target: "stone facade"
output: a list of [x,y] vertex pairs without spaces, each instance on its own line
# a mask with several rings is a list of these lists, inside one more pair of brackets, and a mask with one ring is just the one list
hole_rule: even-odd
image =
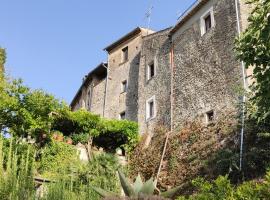
[[[199,118],[207,124],[210,120],[217,119],[223,110],[234,109],[240,98],[236,90],[243,86],[242,64],[234,56],[233,49],[235,37],[239,34],[236,11],[238,11],[239,17],[240,32],[247,27],[247,17],[251,9],[240,0],[199,0],[183,15],[175,26],[155,33],[147,29],[137,28],[132,31],[105,49],[108,53],[108,65],[97,73],[90,73],[91,78],[86,79],[70,106],[75,110],[80,107],[84,107],[90,111],[105,116],[103,117],[117,119],[122,118],[121,114],[125,113],[125,118],[139,123],[140,133],[152,133],[154,128],[158,125],[162,125],[169,129],[176,129],[188,120]],[[98,74],[99,79],[93,77]],[[238,10],[235,3],[237,2]]]
[[[169,60],[170,62],[170,41],[168,35],[170,28],[147,36],[143,37],[142,51],[140,61],[139,76],[138,81],[139,79],[138,117],[138,122],[140,126],[140,133],[151,133],[153,129],[157,125],[164,125],[169,128],[170,124],[170,111],[171,107],[170,102],[171,70]],[[156,109],[155,117],[151,119],[147,119],[146,113],[147,101],[150,97],[155,97],[155,111]],[[149,64],[154,64],[155,75],[149,79],[147,76]]]
[[84,78],[82,84],[70,105],[72,110],[75,111],[82,108],[99,115],[103,117],[105,100],[106,84],[107,70],[107,65],[106,63],[102,63],[99,65]]
[[[108,79],[106,100],[105,117],[110,118],[119,119],[121,114],[125,113],[125,118],[133,121],[137,121],[138,107],[138,77],[139,69],[140,57],[142,42],[142,37],[148,34],[152,33],[152,31],[145,29],[141,28],[137,28],[131,32],[125,40],[114,43],[105,49],[108,53]],[[124,49],[128,49],[126,60],[123,59]],[[126,91],[123,91],[123,83],[127,83]]]
[[[182,25],[172,36],[174,68],[173,79],[174,90],[173,95],[173,117],[174,127],[181,125],[181,122],[201,116],[203,121],[207,112],[213,111],[216,118],[222,110],[234,108],[239,98],[236,89],[242,85],[242,71],[240,62],[236,61],[233,53],[234,39],[238,34],[237,29],[235,2],[231,0],[213,0],[207,2],[194,16],[189,19],[190,26]],[[207,33],[201,36],[200,22],[201,16],[213,7],[213,13],[215,24]]]

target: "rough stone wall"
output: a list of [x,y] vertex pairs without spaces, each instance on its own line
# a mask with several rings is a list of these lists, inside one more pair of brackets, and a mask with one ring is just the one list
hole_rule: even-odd
[[237,35],[237,30],[235,6],[234,1],[230,0],[216,0],[205,6],[213,6],[214,10],[215,26],[208,32],[202,36],[200,30],[200,18],[196,19],[194,23],[190,27],[183,31],[179,29],[172,38],[174,47],[174,74],[173,82],[174,86],[173,103],[173,115],[174,127],[177,127],[187,120],[200,116],[205,121],[205,113],[213,109],[216,117],[226,108],[233,108],[238,100],[238,95],[235,90],[242,85],[241,69],[240,64],[234,57],[233,48],[234,39]]
[[[148,133],[152,133],[154,128],[158,125],[163,125],[169,128],[170,126],[170,89],[171,75],[170,66],[170,42],[168,36],[169,29],[162,31],[146,36],[143,39],[142,50],[140,62],[139,77],[139,87],[138,110],[138,116],[139,130],[141,134]],[[156,106],[156,117],[150,120],[146,120],[146,101],[153,96],[155,96]],[[156,75],[149,80],[147,80],[147,69],[148,65],[154,61]]]
[[91,93],[92,91],[91,98],[91,106],[88,110],[96,114],[100,114],[98,115],[103,116],[104,101],[105,95],[106,79],[102,79],[102,80],[96,82],[92,87]]
[[[124,43],[120,45],[115,49],[109,52],[108,59],[108,63],[109,69],[108,74],[109,76],[108,81],[108,85],[106,101],[105,113],[105,117],[110,118],[118,119],[121,112],[126,111],[126,118],[133,121],[137,121],[138,107],[138,77],[139,59],[141,50],[142,36],[146,33],[142,33],[139,35],[135,36]],[[128,45],[128,61],[122,63],[122,49],[126,47]],[[128,85],[127,92],[122,93],[121,90],[122,82],[126,80]]]
[[76,99],[74,105],[71,106],[71,109],[72,111],[76,111],[80,109],[81,107],[81,96],[82,98],[81,92],[78,97]]
[[86,83],[85,84],[81,89],[80,93],[77,98],[75,103],[74,104],[71,109],[74,111],[78,110],[82,108],[83,108],[98,115],[103,116],[104,101],[105,95],[106,83],[106,79],[105,75],[101,76],[97,76],[95,74],[91,76],[91,80]]

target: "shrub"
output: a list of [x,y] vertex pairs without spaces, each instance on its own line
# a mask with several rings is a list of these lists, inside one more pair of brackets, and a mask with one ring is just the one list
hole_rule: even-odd
[[76,150],[74,147],[63,142],[53,141],[52,141],[46,145],[41,151],[40,160],[38,164],[38,170],[41,174],[43,176],[49,178],[54,178],[61,177],[64,175],[70,174],[74,171],[78,170],[80,166],[80,161]]
[[90,138],[93,138],[93,142],[97,145],[104,148],[109,151],[113,151],[117,148],[121,147],[125,149],[126,152],[131,152],[139,141],[138,128],[137,123],[125,120],[112,120],[104,119],[85,110],[80,110],[73,112],[64,110],[54,117],[53,128],[54,130],[58,130],[66,134],[71,136],[75,144],[79,143],[86,144]]
[[233,186],[230,182],[227,176],[222,176],[218,177],[215,181],[211,182],[205,180],[201,178],[197,178],[197,179],[193,181],[193,186],[196,188],[197,192],[190,196],[186,197],[182,196],[177,199],[180,200],[221,200],[219,199],[228,200],[253,200],[270,199],[270,172],[268,172],[265,177],[265,181],[256,183],[255,181],[245,182],[237,187]]
[[[8,148],[7,156],[3,153],[3,140],[0,136],[0,200],[19,199],[34,199],[35,189],[34,191],[33,172],[33,158],[30,153],[30,149],[28,149],[26,154],[18,156],[16,152],[17,151],[13,151],[12,144],[12,138],[10,144]],[[6,165],[4,165],[4,157],[7,157],[7,161]]]

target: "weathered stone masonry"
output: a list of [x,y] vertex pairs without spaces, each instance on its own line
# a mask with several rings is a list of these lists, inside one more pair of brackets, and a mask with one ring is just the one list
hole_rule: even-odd
[[[176,127],[186,120],[201,116],[204,120],[206,112],[213,110],[216,117],[218,117],[219,113],[226,109],[233,109],[238,99],[236,92],[236,88],[242,84],[241,67],[239,62],[237,62],[233,54],[233,46],[234,39],[237,35],[237,30],[235,4],[233,0],[219,0],[217,1],[209,1],[189,20],[193,24],[188,27],[182,26],[172,35],[172,39],[174,55],[174,91],[173,116],[174,126]],[[201,36],[200,23],[200,16],[213,6],[215,24],[213,28],[205,34]]]
[[[139,80],[138,116],[138,122],[140,125],[140,132],[143,133],[148,132],[150,134],[156,125],[163,125],[170,129],[170,122],[170,82],[171,78],[170,65],[169,61],[170,59],[170,42],[168,36],[170,29],[171,28],[143,37],[142,51],[140,61],[140,67],[138,80]],[[147,119],[146,114],[146,101],[154,95],[156,102],[156,113],[155,118],[151,119]],[[155,67],[155,76],[148,80],[147,79],[147,69],[148,65],[153,63]]]
[[[158,125],[163,125],[169,129],[176,129],[188,120],[199,118],[206,123],[211,118],[217,119],[222,112],[227,109],[235,109],[235,105],[239,100],[239,95],[235,92],[243,83],[241,64],[234,58],[233,47],[234,39],[238,34],[235,2],[239,3],[238,8],[241,31],[247,27],[247,17],[251,7],[244,4],[244,0],[199,0],[185,13],[174,27],[157,32],[141,28],[137,28],[104,49],[108,52],[108,64],[101,64],[93,71],[89,73],[71,104],[73,110],[83,107],[90,111],[101,115],[105,117],[119,119],[124,112],[125,118],[139,123],[140,133],[152,133],[154,128]],[[127,82],[127,88],[123,93],[122,88],[125,81]],[[148,117],[149,113],[153,116]],[[127,60],[123,60],[126,56]]]

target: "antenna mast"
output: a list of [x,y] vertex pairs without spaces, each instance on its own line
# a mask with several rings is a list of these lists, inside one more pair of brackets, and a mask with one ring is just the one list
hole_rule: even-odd
[[145,19],[147,19],[147,28],[149,31],[151,21],[152,11],[154,7],[152,6],[150,6],[150,7],[146,13],[145,15]]

